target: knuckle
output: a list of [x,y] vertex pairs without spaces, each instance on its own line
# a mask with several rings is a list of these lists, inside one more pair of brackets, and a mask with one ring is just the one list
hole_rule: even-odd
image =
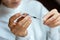
[[54,14],[57,16],[59,16],[59,13],[57,12]]
[[22,23],[18,22],[20,23],[17,23],[18,26],[22,26]]
[[51,20],[50,18],[47,22],[47,23],[52,22],[53,18]]
[[57,9],[53,9],[52,11],[54,12],[58,12]]
[[57,18],[53,17],[50,21],[52,20],[53,21]]

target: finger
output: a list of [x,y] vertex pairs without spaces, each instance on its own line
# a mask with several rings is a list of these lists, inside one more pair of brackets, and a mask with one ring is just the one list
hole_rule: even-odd
[[45,22],[45,24],[49,24],[53,23],[53,21],[57,19],[59,16],[60,15],[56,14],[53,16]]
[[54,9],[53,10],[49,12],[49,13],[45,15],[43,21],[44,19],[44,22],[54,15],[54,14],[58,12],[56,11],[58,10]]
[[18,22],[22,20],[27,16],[29,15],[25,13],[24,13],[21,18],[20,18],[16,21]]
[[22,20],[20,21],[15,25],[14,30],[15,33],[16,31],[15,30],[22,30],[22,26],[26,23],[25,22],[29,20],[30,18],[31,17],[27,16]]
[[60,20],[54,24],[57,26],[60,25]]
[[29,15],[26,13],[23,14],[25,17]]
[[18,27],[18,25],[15,27],[13,32],[16,32],[16,30],[21,31],[19,30],[24,31],[25,31],[30,24],[31,24],[31,20],[29,18],[29,21],[28,19],[24,25],[19,25]]
[[26,16],[24,19],[18,22],[18,25],[24,25],[25,22],[30,19],[30,16]]
[[32,21],[29,19],[23,26],[19,27],[18,28],[18,24],[13,30],[12,28],[12,31],[14,34],[17,32],[25,31],[31,23]]
[[11,24],[10,22],[8,25],[10,29],[15,28],[13,27],[17,24],[13,23]]
[[22,15],[16,22],[18,23],[20,21],[24,19],[24,17]]
[[23,31],[23,29],[21,25],[17,26],[19,25],[15,25],[15,27],[11,29],[12,33],[16,34],[14,33],[19,32]]
[[54,27],[55,27],[60,25],[60,20],[58,22],[54,23],[55,24],[51,26]]
[[16,14],[9,19],[9,27],[13,27],[11,26],[15,25],[14,20],[20,16],[22,15],[19,13]]
[[31,24],[32,20],[30,18],[23,26],[23,30],[27,30],[28,26]]
[[49,26],[53,28],[60,25],[60,18],[59,20],[55,22],[48,25],[46,26]]
[[52,21],[55,23],[59,21],[60,19],[60,14],[59,16],[56,20]]
[[13,20],[15,20],[22,15],[19,13],[14,15],[10,18],[10,21],[11,23],[15,21]]

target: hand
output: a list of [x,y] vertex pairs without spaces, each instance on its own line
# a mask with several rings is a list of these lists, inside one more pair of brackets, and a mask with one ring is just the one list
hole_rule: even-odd
[[[8,25],[11,30],[11,32],[17,36],[21,36],[22,37],[27,35],[27,29],[28,27],[31,23],[32,22],[30,16],[25,15],[21,15],[19,12],[18,14],[16,14],[9,19],[9,24]],[[19,17],[20,17],[15,23],[14,21]]]
[[53,28],[60,25],[60,15],[56,9],[51,10],[48,14],[47,13],[44,17],[44,24],[52,28]]

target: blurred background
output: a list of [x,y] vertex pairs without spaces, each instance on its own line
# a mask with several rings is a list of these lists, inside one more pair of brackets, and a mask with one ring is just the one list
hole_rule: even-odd
[[[49,11],[53,9],[57,9],[60,13],[60,0],[36,0],[42,3]],[[30,0],[27,0],[28,1]],[[32,0],[32,1],[33,1],[34,0]],[[25,1],[26,1],[26,0],[25,0]]]
[[49,10],[51,10],[55,8],[60,12],[60,0],[37,0],[40,2]]

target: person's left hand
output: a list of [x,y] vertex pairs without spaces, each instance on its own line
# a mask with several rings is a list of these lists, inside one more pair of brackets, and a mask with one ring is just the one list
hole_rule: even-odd
[[45,15],[43,21],[44,19],[44,24],[52,28],[53,28],[60,25],[60,16],[59,12],[55,9],[52,10],[48,13]]

